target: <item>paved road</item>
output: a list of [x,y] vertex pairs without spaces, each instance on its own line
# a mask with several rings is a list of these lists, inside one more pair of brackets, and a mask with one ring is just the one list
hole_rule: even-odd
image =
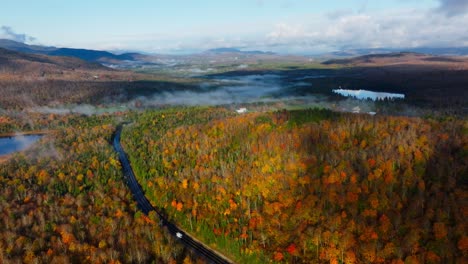
[[222,256],[195,239],[172,223],[154,207],[151,204],[145,196],[141,187],[137,181],[134,173],[127,156],[120,143],[121,132],[124,124],[120,124],[114,133],[112,141],[113,141],[113,146],[119,157],[122,167],[124,177],[128,186],[131,190],[140,210],[147,215],[148,213],[154,210],[159,217],[161,225],[167,227],[170,234],[183,244],[201,257],[208,261],[208,263],[216,263],[228,264],[233,262]]

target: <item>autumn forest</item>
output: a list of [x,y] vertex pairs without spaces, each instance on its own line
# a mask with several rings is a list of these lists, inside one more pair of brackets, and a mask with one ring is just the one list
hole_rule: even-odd
[[279,111],[272,113],[257,113],[219,118],[224,109],[198,112],[148,113],[126,129],[125,145],[131,150],[132,162],[148,196],[154,204],[165,209],[174,220],[209,243],[220,245],[220,250],[239,249],[233,257],[246,261],[267,259],[279,262],[298,263],[419,263],[462,262],[467,257],[466,216],[466,154],[467,148],[466,123],[453,120],[425,120],[417,118],[373,117],[338,114],[323,110]]
[[338,54],[315,57],[223,48],[190,55],[171,55],[130,53],[118,54],[102,51],[37,46],[0,39],[0,212],[0,264],[15,263],[198,263],[294,263],[367,264],[468,263],[468,98],[466,94],[468,79],[468,58],[404,52],[365,55],[351,58]]

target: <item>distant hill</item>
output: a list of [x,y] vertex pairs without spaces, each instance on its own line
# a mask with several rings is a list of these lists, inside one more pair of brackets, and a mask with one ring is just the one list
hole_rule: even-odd
[[35,45],[30,45],[15,41],[7,39],[0,39],[0,47],[6,49],[22,52],[28,53],[39,54],[46,54],[49,52],[56,50],[58,48],[45,46]]
[[94,50],[83,49],[65,48],[60,48],[43,46],[35,45],[30,45],[19,42],[14,41],[5,39],[0,39],[0,48],[21,52],[32,54],[37,54],[55,56],[61,56],[74,57],[90,62],[108,63],[112,62],[125,61],[133,61],[138,59],[136,58],[143,55],[136,53],[126,53],[119,55],[114,54],[106,51]]
[[422,54],[411,52],[399,52],[395,53],[375,54],[370,54],[351,58],[341,59],[335,59],[324,61],[322,64],[328,65],[333,64],[339,64],[344,65],[353,64],[373,63],[377,61],[377,60],[388,59],[396,59],[401,60],[401,58],[408,57],[413,57],[424,56],[426,55]]
[[396,53],[372,54],[342,59],[333,59],[322,62],[322,64],[327,65],[336,64],[334,65],[358,66],[373,67],[386,66],[411,65],[421,67],[432,68],[437,67],[435,68],[466,69],[468,64],[468,58],[460,56],[442,56],[410,52],[398,52]]
[[424,54],[442,56],[464,56],[468,55],[468,47],[419,47],[415,48],[383,48],[361,49],[354,49],[337,51],[330,54],[331,56],[346,57],[350,57],[371,54],[399,53],[400,52],[420,53]]
[[114,60],[134,60],[135,53],[127,53],[119,55],[116,55],[112,53],[105,51],[81,49],[65,48],[61,48],[47,53],[48,55],[55,56],[63,56],[76,57],[88,61],[93,61],[100,62]]
[[239,49],[235,48],[213,48],[215,49],[210,49],[205,52],[214,53],[237,53],[242,52]]
[[[141,76],[132,72],[115,70],[94,62],[90,62],[74,57],[54,56],[19,52],[0,48],[0,112],[4,109],[23,109],[32,107],[61,104],[76,104],[102,102],[106,99],[115,96],[119,97],[123,94],[127,94],[126,89],[133,89],[133,81]],[[145,89],[153,84],[144,83]]]
[[271,52],[267,52],[255,50],[249,51],[243,51],[239,49],[235,48],[217,48],[213,49],[210,49],[205,52],[210,53],[238,53],[242,54],[261,55],[275,55],[275,53]]
[[85,61],[77,58],[54,56],[50,56],[38,54],[31,54],[14,51],[2,48],[0,48],[0,69],[2,73],[25,75],[32,76],[57,75],[62,75],[66,72],[70,72],[78,70],[94,71],[101,70],[109,71],[111,70],[97,63]]

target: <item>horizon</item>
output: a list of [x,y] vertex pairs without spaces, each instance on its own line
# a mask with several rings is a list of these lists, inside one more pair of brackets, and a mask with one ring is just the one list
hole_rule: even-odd
[[[453,50],[455,56],[459,52],[463,53],[461,56],[468,56],[468,55],[463,55],[464,51],[456,51],[460,49],[468,51],[468,46],[451,46],[443,47],[423,46],[411,48],[412,47],[390,48],[360,48],[344,50],[338,50],[327,52],[309,54],[311,53],[293,53],[273,52],[269,50],[258,50],[239,47],[215,47],[204,50],[184,50],[186,51],[159,53],[149,52],[142,50],[131,49],[127,50],[102,50],[90,48],[46,46],[39,44],[28,44],[25,42],[4,38],[0,38],[0,41],[7,40],[15,43],[24,44],[28,46],[36,46],[48,48],[63,49],[85,50],[88,51],[102,52],[102,51],[111,53],[115,55],[129,54],[133,53],[152,56],[153,55],[185,56],[196,55],[208,52],[224,53],[237,52],[256,52],[273,55],[284,56],[308,56],[312,57],[331,56],[332,58],[336,56],[355,57],[366,55],[378,54],[397,53],[431,54],[434,55],[452,55],[446,51]],[[1,49],[5,47],[0,47]]]
[[461,47],[468,46],[468,30],[459,25],[468,24],[468,1],[460,0],[428,0],[410,1],[394,0],[375,2],[364,0],[339,1],[335,0],[310,2],[289,0],[265,0],[249,1],[245,0],[221,3],[211,0],[183,3],[179,0],[170,3],[141,0],[131,3],[106,0],[95,4],[91,1],[83,1],[62,5],[53,0],[47,0],[40,2],[30,2],[27,9],[16,2],[5,3],[0,13],[0,38],[8,39],[28,44],[121,52],[129,51],[134,52],[169,54],[187,54],[200,52],[216,48],[237,48],[243,50],[269,51],[281,54],[320,54],[337,51],[386,48],[401,50],[422,47]]

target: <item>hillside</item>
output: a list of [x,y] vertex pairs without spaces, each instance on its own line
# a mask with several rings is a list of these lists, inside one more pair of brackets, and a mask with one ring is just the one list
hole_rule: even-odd
[[3,74],[7,73],[16,74],[26,74],[30,76],[34,76],[38,74],[42,75],[46,72],[54,73],[56,74],[62,71],[72,71],[76,69],[93,71],[96,70],[111,70],[101,65],[96,63],[87,62],[80,59],[67,57],[50,56],[33,54],[22,53],[0,48],[0,66]]
[[[117,116],[99,115],[88,117],[77,115],[63,115],[28,113],[10,119],[0,115],[0,133],[7,131],[11,125],[15,126],[14,131],[21,129],[36,129],[49,130],[48,134],[35,146],[22,153],[15,153],[0,165],[0,259],[0,263],[174,263],[180,263],[186,259],[187,263],[195,263],[190,252],[186,252],[175,240],[168,237],[166,231],[160,228],[155,217],[147,217],[140,212],[134,202],[130,191],[123,181],[117,155],[112,148],[109,141],[114,130]],[[27,124],[28,128],[15,127],[22,117]]]
[[103,63],[123,61],[128,60],[132,61],[144,55],[136,53],[126,53],[118,55],[105,51],[84,49],[68,48],[59,48],[46,46],[34,45],[30,45],[19,42],[14,41],[5,39],[0,39],[0,48],[9,49],[9,50],[33,54],[56,56],[65,56],[78,58],[90,62],[96,62]]
[[68,57],[42,55],[22,53],[0,48],[0,99],[0,109],[19,108],[21,109],[40,105],[71,103],[87,103],[101,99],[106,95],[117,94],[121,92],[122,85],[115,82],[127,82],[136,78],[136,74],[130,72],[118,71],[105,67],[97,63],[89,62],[76,58]]
[[456,68],[460,70],[464,69],[468,69],[468,59],[463,57],[437,56],[419,53],[407,52],[401,52],[397,53],[370,54],[361,56],[343,59],[334,59],[325,61],[321,64],[328,65],[340,65],[357,67],[362,66],[370,67],[396,65],[404,65],[427,66],[435,66],[447,68]]
[[97,62],[108,62],[128,60],[135,60],[135,56],[137,56],[140,54],[131,53],[127,53],[119,55],[114,54],[106,51],[93,50],[83,49],[62,48],[46,53],[52,56],[63,56],[74,57],[79,58],[86,61]]
[[186,90],[195,90],[201,87],[191,84],[192,80],[184,80],[174,79],[164,76],[141,74],[129,71],[111,69],[94,62],[87,62],[78,58],[59,56],[52,56],[32,54],[17,52],[0,48],[0,110],[17,109],[26,109],[41,106],[53,106],[71,104],[89,104],[96,105],[105,103],[110,104],[126,103],[138,97],[149,96],[165,91]]
[[207,53],[216,53],[220,54],[225,53],[242,54],[261,55],[275,55],[275,53],[271,52],[267,52],[256,50],[246,50],[246,51],[235,48],[213,48],[215,49],[210,49],[204,52]]
[[166,210],[169,216],[208,244],[216,245],[240,263],[266,263],[270,261],[294,263],[462,263],[467,259],[468,244],[465,200],[468,193],[466,186],[466,151],[468,139],[464,131],[467,122],[454,120],[439,121],[415,118],[338,114],[323,110],[284,111],[273,113],[253,113],[237,116],[222,109],[179,111],[141,114],[122,136],[125,148],[129,150],[131,163],[146,194],[155,205]]
[[365,48],[344,50],[333,52],[329,55],[333,56],[346,57],[358,56],[370,54],[397,53],[403,51],[413,53],[417,53],[428,54],[436,56],[464,56],[468,55],[468,47],[458,46],[460,47],[427,47],[405,48]]
[[0,39],[0,47],[3,48],[15,51],[28,53],[39,54],[45,54],[58,48],[53,47],[37,45],[30,45],[23,43],[7,39]]
[[116,124],[124,119],[134,122],[124,128],[122,140],[138,180],[151,202],[192,235],[241,263],[466,263],[468,244],[466,220],[466,150],[468,146],[465,121],[448,118],[444,120],[343,114],[318,109],[238,114],[225,108],[175,108],[161,111],[146,111],[90,116],[30,113],[0,120],[0,132],[38,130],[52,130],[38,145],[22,153],[15,154],[0,167],[0,185],[5,191],[0,201],[3,225],[0,225],[0,260],[22,262],[37,258],[44,262],[142,262],[196,261],[196,257],[176,246],[175,241],[167,239],[154,214],[147,217],[140,213],[123,181],[116,155],[108,142]]
[[405,94],[405,102],[429,109],[450,109],[456,112],[466,114],[468,110],[468,98],[466,94],[466,85],[468,81],[468,58],[461,57],[436,56],[414,53],[393,53],[391,54],[373,54],[345,59],[328,60],[322,63],[323,69],[294,69],[281,72],[288,80],[293,81],[304,76],[322,76],[318,78],[308,78],[302,87],[295,88],[294,92],[298,94],[312,94],[321,92],[330,94],[332,90],[338,88],[356,90],[361,89],[365,90]]

